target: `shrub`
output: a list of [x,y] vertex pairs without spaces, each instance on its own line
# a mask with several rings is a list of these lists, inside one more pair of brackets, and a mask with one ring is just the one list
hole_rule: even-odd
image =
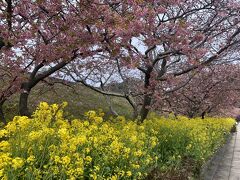
[[203,163],[224,141],[225,137],[229,132],[234,123],[234,119],[214,118],[207,118],[203,120],[201,118],[189,119],[183,117],[179,117],[171,120],[155,116],[150,118],[140,125],[132,121],[126,121],[124,117],[119,117],[111,121],[104,121],[102,112],[89,111],[85,114],[85,118],[81,120],[77,119],[69,120],[65,119],[63,115],[63,109],[66,104],[58,105],[49,105],[43,101],[39,106],[31,118],[17,116],[2,129],[0,131],[0,176],[4,179],[85,179],[141,179],[147,176],[150,171],[157,168],[161,171],[180,167],[185,157],[190,157],[198,164]]

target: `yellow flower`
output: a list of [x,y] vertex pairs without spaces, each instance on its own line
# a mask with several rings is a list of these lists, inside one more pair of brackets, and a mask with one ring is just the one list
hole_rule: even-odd
[[88,153],[90,152],[90,148],[86,148],[85,150],[87,154]]
[[0,130],[0,138],[5,137],[8,133],[9,132],[5,129],[1,129],[3,130]]
[[75,119],[71,121],[71,126],[74,128],[78,129],[79,128],[83,128],[83,124],[79,119]]
[[95,171],[99,171],[100,169],[100,167],[98,166],[94,166]]
[[58,133],[62,140],[63,139],[68,139],[69,137],[69,133],[67,129],[66,128],[62,128],[58,130]]
[[45,110],[49,109],[49,107],[48,103],[44,102],[41,102],[39,106],[39,109]]
[[139,169],[140,167],[140,165],[136,164],[132,164],[132,167],[135,169]]
[[84,126],[89,126],[89,122],[88,121],[84,121],[83,125],[84,123]]
[[13,120],[12,122],[9,122],[5,127],[5,129],[9,132],[13,133],[14,132],[17,130],[16,124]]
[[124,172],[123,170],[119,172],[120,177],[123,177],[125,174],[125,170]]
[[22,130],[28,128],[29,125],[31,121],[27,116],[16,116],[14,120],[12,121],[16,121],[19,128],[20,127]]
[[50,168],[54,175],[57,175],[59,173],[59,169],[58,166],[51,166],[51,168]]
[[92,119],[96,116],[96,112],[94,111],[87,111],[89,112],[85,113],[85,115],[87,118]]
[[102,109],[99,109],[98,114],[99,117],[103,117],[105,114]]
[[32,155],[28,157],[27,160],[28,163],[31,163],[35,161],[35,156]]
[[101,117],[94,117],[94,121],[98,124],[99,124],[103,122],[103,118]]
[[71,162],[71,158],[69,156],[65,156],[63,157],[62,158],[62,164],[67,165]]
[[90,176],[93,180],[97,180],[97,174],[95,173],[91,174],[90,175]]
[[10,149],[10,143],[7,141],[1,141],[0,144],[0,150],[3,151],[9,151]]
[[128,177],[132,176],[132,172],[131,171],[127,171],[126,174]]
[[75,180],[77,179],[73,176],[72,176],[68,179],[71,180]]
[[113,180],[117,180],[119,178],[115,175],[114,175],[109,179]]
[[76,171],[77,176],[83,175],[84,171],[83,172],[83,168],[76,168],[75,173]]
[[59,108],[58,104],[52,104],[51,106],[52,110],[53,108],[54,114]]
[[62,109],[66,107],[67,105],[68,107],[68,102],[65,101],[61,104],[62,108]]
[[38,169],[34,168],[33,170],[34,178],[38,180],[42,179],[41,171]]
[[4,169],[0,169],[0,177],[4,176]]
[[12,167],[15,169],[21,168],[24,164],[24,160],[22,158],[18,157],[17,157],[13,159],[12,162]]
[[124,148],[124,152],[127,154],[129,154],[131,150],[130,148]]
[[87,164],[91,163],[92,162],[92,158],[90,156],[86,156],[85,159]]
[[62,161],[60,157],[59,156],[55,156],[54,158],[54,162],[57,163],[62,163]]
[[38,140],[42,135],[42,131],[34,131],[30,132],[30,134],[28,136],[29,140],[34,141],[34,140]]
[[137,141],[137,136],[135,135],[130,138],[131,142],[136,143]]
[[[176,163],[181,163],[180,160],[184,155],[185,151],[197,160],[195,161],[202,162],[210,156],[217,147],[221,146],[234,123],[234,119],[218,118],[207,118],[203,120],[200,118],[189,119],[184,117],[179,117],[173,120],[155,115],[149,117],[149,119],[140,125],[133,121],[124,120],[125,118],[118,117],[110,121],[103,121],[102,115],[93,111],[86,113],[86,117],[82,119],[74,119],[73,121],[64,119],[62,105],[49,105],[46,103],[42,103],[32,117],[32,119],[25,117],[17,117],[4,128],[0,130],[0,158],[0,179],[7,179],[7,174],[12,173],[13,176],[23,180],[30,171],[36,180],[51,176],[57,179],[64,177],[67,179],[82,179],[86,176],[92,179],[144,179],[147,175],[146,170],[153,166],[163,162],[159,152],[155,150],[158,145],[162,147],[161,151],[166,151],[170,147],[179,151],[173,151],[165,157],[172,166]],[[16,152],[27,155],[26,160],[16,156]],[[42,162],[41,170],[33,165],[36,162]],[[163,164],[164,170],[168,170],[168,164]],[[11,169],[20,169],[15,172]],[[43,156],[38,155],[45,153]],[[27,122],[23,121],[27,118]],[[186,148],[185,143],[188,143]]]
[[143,152],[140,150],[136,151],[138,152],[134,152],[134,155],[139,157],[142,156]]
[[120,122],[125,123],[126,121],[124,116],[119,116],[115,119]]
[[192,144],[188,144],[186,148],[188,150],[190,150],[192,148]]

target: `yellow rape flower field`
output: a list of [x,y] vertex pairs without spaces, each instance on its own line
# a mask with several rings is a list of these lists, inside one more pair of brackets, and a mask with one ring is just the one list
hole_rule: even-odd
[[68,119],[64,118],[63,109],[66,103],[59,105],[49,105],[43,101],[32,115],[32,118],[17,116],[3,128],[0,131],[0,179],[7,179],[99,179],[144,179],[154,171],[164,172],[181,169],[186,159],[191,159],[196,167],[200,167],[224,142],[231,129],[235,123],[235,119],[225,118],[207,118],[203,120],[199,118],[189,119],[185,117],[171,118],[160,117],[153,115],[142,124],[119,117],[108,120],[103,119],[104,115],[102,112],[89,111],[85,115],[85,119]]

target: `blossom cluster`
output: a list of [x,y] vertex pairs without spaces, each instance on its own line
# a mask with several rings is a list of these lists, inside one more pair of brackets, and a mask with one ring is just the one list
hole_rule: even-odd
[[33,114],[31,118],[25,117],[17,116],[3,128],[0,131],[0,178],[3,179],[105,179],[144,179],[152,169],[164,170],[180,166],[185,157],[191,157],[195,162],[202,163],[224,142],[226,136],[230,131],[235,121],[233,119],[221,118],[208,118],[203,120],[199,118],[189,119],[185,117],[172,118],[159,117],[155,115],[150,116],[144,123],[140,124],[134,121],[127,120],[123,117],[119,117],[109,120],[104,119],[104,113],[100,112],[92,111],[85,113],[85,118],[81,119],[65,119],[63,109],[66,103],[59,105],[54,104],[52,105],[42,102]]

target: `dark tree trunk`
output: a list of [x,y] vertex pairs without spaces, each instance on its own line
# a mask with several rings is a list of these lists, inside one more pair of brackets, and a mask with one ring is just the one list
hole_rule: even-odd
[[22,89],[21,95],[20,93],[19,108],[19,114],[22,116],[30,116],[29,110],[28,107],[28,100],[29,94],[31,89],[28,87],[28,83],[23,83],[22,86],[21,91]]
[[187,114],[188,117],[190,118],[194,118],[200,115],[201,115],[201,110],[200,112],[199,106],[194,105],[190,105],[190,109]]
[[7,124],[3,110],[3,103],[5,102],[0,102],[0,118],[1,122],[2,122],[6,125]]
[[138,111],[137,108],[133,108],[132,118],[135,119],[137,119],[139,114],[138,115]]
[[141,108],[140,113],[141,118],[140,121],[143,122],[146,118],[149,112],[149,108],[151,104],[153,92],[151,91],[154,91],[149,89],[150,85],[150,81],[151,75],[153,68],[151,67],[150,66],[146,72],[145,71],[145,76],[144,85],[145,91],[143,103]]
[[194,113],[192,112],[188,112],[187,115],[188,118],[193,118],[194,117]]
[[118,116],[118,114],[114,109],[112,105],[111,98],[108,96],[104,96],[109,107],[110,113],[114,116]]
[[25,92],[24,92],[20,94],[19,108],[19,112],[21,116],[30,116],[30,114],[28,108],[28,98],[29,94]]
[[2,37],[0,37],[0,49],[5,46],[5,44]]
[[141,118],[141,122],[143,122],[146,118],[149,112],[149,107],[151,104],[152,98],[152,94],[146,94],[145,96],[144,94],[144,99],[142,107],[140,113]]
[[28,99],[31,89],[35,87],[38,83],[51,75],[63,67],[67,65],[70,61],[74,60],[77,56],[77,50],[73,50],[73,55],[70,60],[64,61],[61,62],[50,68],[44,72],[38,74],[39,70],[44,66],[45,61],[42,62],[35,67],[31,73],[29,78],[27,82],[23,83],[22,84],[20,97],[19,104],[19,111],[20,115],[25,116],[30,116],[30,114],[28,108]]
[[204,112],[206,111],[202,112],[201,117],[203,120],[205,117],[206,112]]

